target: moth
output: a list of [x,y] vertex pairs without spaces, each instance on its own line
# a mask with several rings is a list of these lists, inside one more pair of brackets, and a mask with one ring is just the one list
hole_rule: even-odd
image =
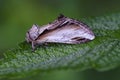
[[74,44],[84,43],[90,41],[94,39],[95,37],[94,33],[92,32],[88,26],[89,25],[87,25],[80,21],[63,16],[65,15],[60,15],[56,20],[51,23],[39,27],[39,26],[34,24],[31,29],[30,28],[26,34],[26,40],[27,42],[32,44],[32,49],[34,50],[38,44],[39,45],[49,43],[59,43]]

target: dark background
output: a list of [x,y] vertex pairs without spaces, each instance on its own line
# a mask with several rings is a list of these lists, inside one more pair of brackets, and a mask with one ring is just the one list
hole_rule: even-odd
[[[54,20],[60,13],[64,14],[66,16],[77,19],[86,18],[93,18],[93,17],[106,15],[114,13],[119,13],[120,11],[120,0],[0,0],[0,55],[6,50],[12,48],[13,48],[19,43],[25,40],[25,34],[28,29],[34,24],[43,25]],[[61,79],[70,80],[108,80],[106,79],[113,80],[118,80],[120,79],[119,74],[120,74],[120,70],[118,69],[114,69],[116,70],[113,70],[105,72],[98,72],[94,70],[89,70],[81,72],[67,71],[57,71],[46,74],[40,77],[36,76],[35,78],[37,79],[41,78],[42,79],[63,80]]]

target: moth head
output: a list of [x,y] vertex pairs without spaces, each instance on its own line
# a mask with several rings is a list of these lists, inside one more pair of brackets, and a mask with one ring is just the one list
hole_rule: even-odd
[[26,33],[26,41],[29,42],[35,41],[38,37],[39,35],[39,27],[38,26],[34,24],[30,30]]

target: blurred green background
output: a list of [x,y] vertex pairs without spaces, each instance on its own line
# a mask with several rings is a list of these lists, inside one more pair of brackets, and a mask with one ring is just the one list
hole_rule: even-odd
[[[52,21],[61,13],[69,17],[77,19],[94,17],[99,16],[111,14],[120,12],[120,0],[0,0],[0,54],[1,56],[3,52],[8,49],[13,48],[19,43],[25,40],[25,34],[28,29],[34,24],[42,25],[47,24],[47,23]],[[97,80],[115,80],[120,80],[120,78],[118,74],[120,73],[120,69],[117,69],[106,72],[98,72],[94,70],[89,70],[81,72],[67,71],[57,71],[51,72],[47,74],[39,75],[37,75],[29,79],[34,80],[33,78],[35,78],[39,80],[40,78],[46,80],[50,79],[55,80]],[[113,79],[112,77],[113,75]],[[39,76],[41,77],[38,77]]]

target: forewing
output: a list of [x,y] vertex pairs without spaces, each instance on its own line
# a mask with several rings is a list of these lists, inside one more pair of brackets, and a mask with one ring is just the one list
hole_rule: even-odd
[[51,23],[50,23],[46,25],[41,26],[39,29],[39,33],[40,35],[47,30],[47,31],[55,29],[55,28],[60,27],[68,22],[69,22],[70,19],[62,15],[61,15],[57,18],[59,19],[57,19]]
[[73,24],[68,24],[70,25],[65,25],[59,28],[54,29],[47,32],[40,36],[39,37],[36,41],[38,43],[50,42],[57,43],[66,43],[73,44],[85,42],[91,40],[93,40],[95,36],[94,37],[93,33],[90,32],[93,32],[89,29],[86,29],[88,28],[81,25]]

